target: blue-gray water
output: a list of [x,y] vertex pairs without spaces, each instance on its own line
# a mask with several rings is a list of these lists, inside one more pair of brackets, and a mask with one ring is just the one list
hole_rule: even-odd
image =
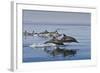
[[75,24],[71,25],[67,24],[34,24],[28,23],[30,24],[24,24],[23,29],[23,33],[26,29],[28,32],[32,32],[34,30],[36,32],[42,32],[46,30],[50,31],[51,32],[56,30],[57,28],[59,33],[63,33],[69,36],[71,36],[75,38],[80,42],[78,43],[71,43],[67,45],[69,46],[65,46],[65,48],[70,49],[79,49],[75,55],[73,56],[68,56],[64,57],[60,55],[54,57],[49,54],[45,52],[44,51],[43,49],[39,48],[34,48],[28,47],[31,45],[35,43],[43,43],[49,39],[41,37],[36,36],[32,37],[33,36],[23,36],[23,62],[34,62],[49,61],[50,61],[67,60],[65,61],[70,60],[80,60],[91,59],[91,37],[90,39],[91,35],[91,30],[90,25],[87,25],[87,26],[83,24],[82,25],[80,24],[76,25],[78,24],[73,25]]

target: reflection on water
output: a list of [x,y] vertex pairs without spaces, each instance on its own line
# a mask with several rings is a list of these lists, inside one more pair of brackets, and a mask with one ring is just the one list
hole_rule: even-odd
[[63,48],[63,49],[58,47],[57,48],[50,50],[52,49],[44,48],[44,51],[52,56],[54,56],[54,57],[58,55],[62,55],[63,57],[70,56],[76,56],[74,55],[78,52],[77,51],[76,49],[67,49]]
[[32,30],[36,30],[34,32],[37,32],[39,33],[44,31],[47,30],[52,32],[59,28],[58,32],[61,34],[63,33],[67,35],[75,37],[79,42],[80,43],[68,43],[65,45],[64,45],[57,47],[51,47],[53,46],[49,47],[51,46],[47,47],[37,47],[39,48],[30,47],[30,45],[35,44],[42,44],[47,41],[51,39],[49,36],[49,38],[47,37],[43,37],[37,36],[37,33],[35,33],[35,35],[28,34],[31,36],[24,36],[23,37],[23,62],[35,62],[48,61],[52,61],[67,60],[76,60],[91,59],[91,42],[90,35],[91,37],[90,32],[91,34],[90,30],[90,26],[69,26],[63,25],[63,26],[61,25],[54,27],[56,25],[25,25],[23,31],[24,32],[26,30],[30,31],[28,32],[32,32],[34,31]]

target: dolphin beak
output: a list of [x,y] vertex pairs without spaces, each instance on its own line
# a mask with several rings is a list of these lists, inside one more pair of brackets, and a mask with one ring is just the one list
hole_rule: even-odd
[[77,40],[76,43],[79,43]]
[[48,42],[50,41],[46,41],[46,42],[43,43],[45,44],[50,43]]

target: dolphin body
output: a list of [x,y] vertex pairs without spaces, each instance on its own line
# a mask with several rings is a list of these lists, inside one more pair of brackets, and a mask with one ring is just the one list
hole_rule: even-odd
[[74,38],[70,36],[68,36],[64,34],[63,33],[63,37],[60,39],[55,38],[57,37],[52,37],[54,38],[50,40],[45,42],[45,44],[48,43],[53,43],[57,45],[64,45],[64,43],[69,43],[74,42],[78,43],[78,41]]
[[63,33],[63,38],[62,36],[61,41],[70,43],[73,42],[79,43],[74,37],[68,36],[64,34]]
[[45,42],[44,44],[49,43],[53,43],[57,45],[64,45],[64,43],[60,40],[59,40],[54,37],[52,37],[54,38],[50,40]]

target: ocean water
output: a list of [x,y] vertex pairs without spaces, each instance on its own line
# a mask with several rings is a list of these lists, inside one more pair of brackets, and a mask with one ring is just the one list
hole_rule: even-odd
[[79,25],[75,24],[76,25],[72,24],[73,25],[69,24],[38,24],[26,23],[28,24],[23,24],[23,33],[26,29],[28,32],[32,32],[33,30],[38,33],[47,30],[51,32],[56,30],[56,28],[58,32],[62,34],[64,33],[65,34],[69,36],[71,36],[77,39],[79,43],[67,43],[67,46],[63,46],[64,48],[69,49],[78,49],[77,53],[73,56],[68,56],[64,57],[61,55],[52,56],[43,50],[45,48],[33,48],[29,46],[33,44],[37,44],[39,43],[41,44],[48,40],[48,38],[45,38],[37,36],[24,36],[23,34],[23,62],[25,63],[32,62],[36,62],[51,61],[61,61],[65,60],[63,61],[71,60],[69,61],[74,60],[84,60],[91,59],[91,37],[90,39],[91,35],[91,26],[87,24],[88,25],[84,24],[86,25],[82,24],[77,24]]

